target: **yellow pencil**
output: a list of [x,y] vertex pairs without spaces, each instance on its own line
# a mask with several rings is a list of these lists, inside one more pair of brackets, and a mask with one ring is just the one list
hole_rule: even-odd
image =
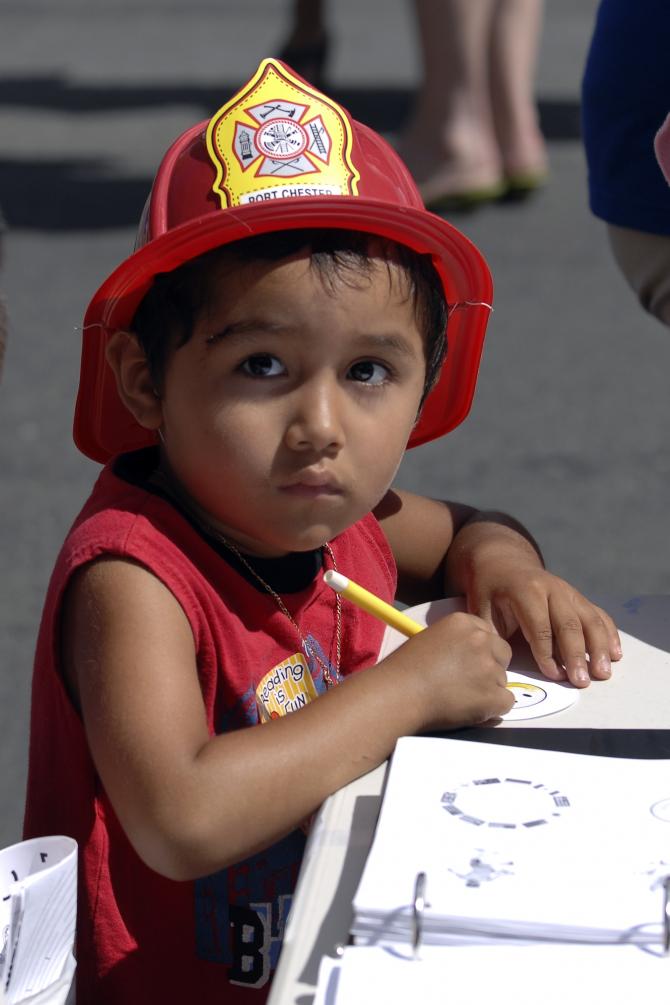
[[342,574],[329,569],[324,575],[324,581],[329,586],[362,609],[376,617],[408,637],[415,635],[424,630],[424,627],[403,613],[354,582]]
[[[365,611],[375,616],[388,625],[408,637],[413,636],[424,630],[423,626],[389,604],[340,573],[329,569],[324,575],[324,582],[333,589]],[[507,682],[506,687],[511,690],[521,685]]]

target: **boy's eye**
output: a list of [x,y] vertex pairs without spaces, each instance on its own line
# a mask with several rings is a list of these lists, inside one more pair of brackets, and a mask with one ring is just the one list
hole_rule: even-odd
[[254,377],[271,377],[280,375],[285,372],[284,366],[279,359],[269,354],[263,353],[259,353],[249,357],[241,365],[241,369],[246,373]]
[[349,379],[373,385],[377,385],[387,382],[389,375],[389,371],[387,367],[382,364],[369,360],[365,360],[356,363],[351,366],[348,373]]

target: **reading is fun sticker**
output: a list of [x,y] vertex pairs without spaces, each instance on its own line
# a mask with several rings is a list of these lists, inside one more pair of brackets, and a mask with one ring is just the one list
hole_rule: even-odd
[[299,709],[318,696],[316,688],[304,655],[300,653],[295,653],[267,672],[256,688],[256,700],[261,722],[277,718]]
[[340,195],[358,195],[357,184],[360,176],[351,159],[352,131],[346,112],[333,101],[294,75],[278,60],[265,59],[247,85],[213,116],[207,129],[207,148],[217,172],[213,190],[220,197],[222,209],[261,201],[309,196]]

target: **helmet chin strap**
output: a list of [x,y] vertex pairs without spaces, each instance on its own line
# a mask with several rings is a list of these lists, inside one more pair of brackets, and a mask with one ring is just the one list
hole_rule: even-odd
[[455,310],[466,307],[485,307],[492,312],[493,308],[492,304],[481,301],[463,301],[449,305],[448,310],[448,316],[450,317]]
[[[161,428],[159,427],[156,431],[159,439],[162,445],[165,446],[165,439]],[[157,389],[153,386],[152,391],[154,396],[157,400],[161,400],[161,395]]]

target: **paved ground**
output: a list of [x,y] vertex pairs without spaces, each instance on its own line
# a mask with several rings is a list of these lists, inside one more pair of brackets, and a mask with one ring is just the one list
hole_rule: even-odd
[[[49,572],[64,534],[98,469],[77,454],[69,437],[78,370],[78,326],[90,293],[132,246],[133,229],[159,156],[173,137],[194,120],[212,113],[281,37],[285,5],[262,0],[4,0],[0,28],[0,200],[12,228],[5,239],[6,266],[2,282],[8,298],[12,327],[0,404],[0,845],[18,839],[25,774],[29,681],[36,628]],[[525,521],[543,544],[550,564],[584,589],[599,592],[667,592],[670,588],[670,539],[667,528],[670,335],[637,309],[610,261],[601,226],[587,211],[584,163],[578,136],[579,82],[596,0],[549,0],[538,78],[538,96],[552,161],[552,182],[540,197],[522,206],[497,206],[454,220],[488,255],[496,282],[496,301],[475,406],[467,423],[446,439],[409,454],[399,481],[425,492],[508,509]],[[333,85],[355,114],[392,136],[406,116],[419,72],[410,14],[403,0],[342,0],[333,7],[333,31],[338,43],[332,69]]]

